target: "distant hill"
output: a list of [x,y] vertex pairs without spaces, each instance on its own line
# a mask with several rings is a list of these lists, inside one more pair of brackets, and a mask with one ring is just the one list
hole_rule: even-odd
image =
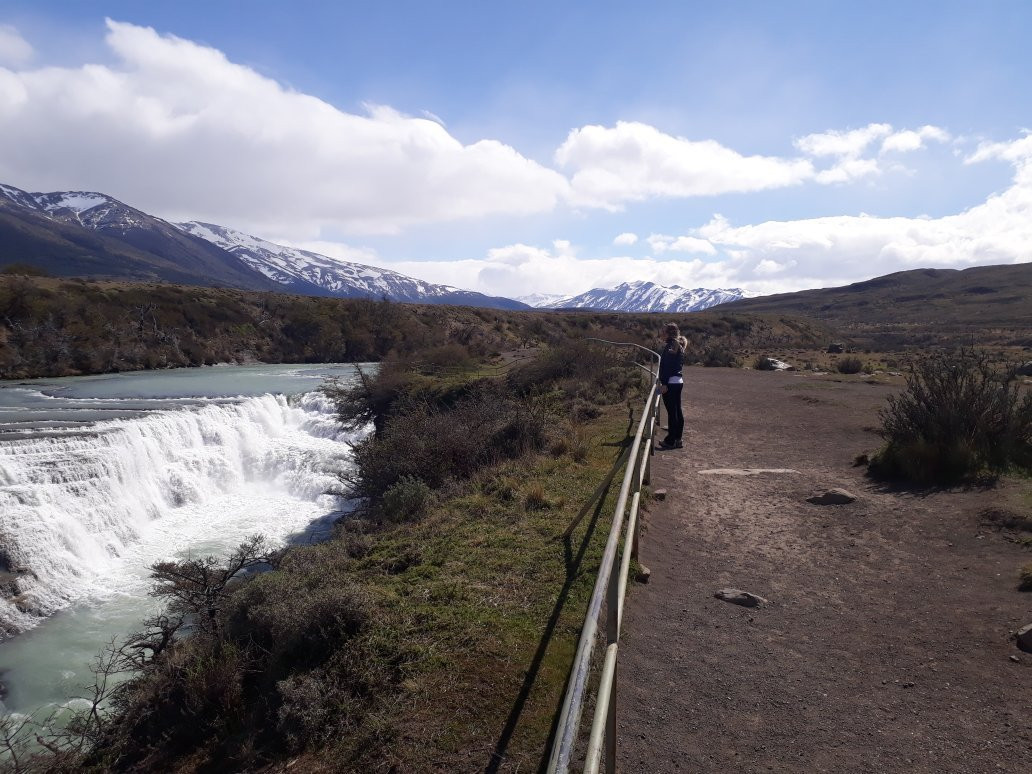
[[1032,347],[1032,263],[1005,265],[975,267],[962,270],[944,269],[919,269],[899,272],[841,287],[801,291],[735,301],[718,307],[718,311],[769,313],[801,315],[823,321],[844,332],[881,346],[943,342],[954,339],[956,343],[998,343]]
[[703,288],[687,289],[676,285],[667,287],[647,280],[619,284],[616,288],[596,288],[572,297],[563,297],[550,294],[537,294],[520,299],[538,308],[596,310],[601,311],[677,313],[700,311],[722,303],[742,298],[747,294],[740,289],[709,289]]

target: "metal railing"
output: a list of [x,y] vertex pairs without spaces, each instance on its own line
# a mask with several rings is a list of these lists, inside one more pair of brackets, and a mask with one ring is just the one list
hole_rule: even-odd
[[[649,483],[653,438],[658,421],[660,399],[656,386],[660,354],[636,344],[591,338],[590,340],[612,345],[634,347],[650,354],[655,360],[650,370],[651,383],[638,426],[626,458],[626,467],[602,561],[589,604],[566,690],[546,771],[550,774],[565,774],[569,769],[579,733],[588,680],[603,600],[606,604],[606,647],[584,767],[584,772],[598,772],[604,754],[606,771],[615,772],[616,744],[617,660],[624,601],[631,559],[637,557],[640,529],[638,515],[642,486]],[[617,560],[621,529],[627,523],[618,567]]]

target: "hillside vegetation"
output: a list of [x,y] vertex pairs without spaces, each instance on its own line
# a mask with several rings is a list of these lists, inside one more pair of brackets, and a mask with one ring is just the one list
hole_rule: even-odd
[[1032,347],[1032,263],[977,267],[963,270],[923,269],[899,272],[842,287],[802,291],[737,301],[718,307],[723,311],[804,316],[833,326],[858,346],[883,351],[899,351],[911,347],[973,345],[977,346]]
[[523,312],[463,307],[403,304],[363,299],[337,299],[188,286],[84,281],[0,274],[0,378],[25,378],[206,365],[222,362],[357,362],[381,359],[389,353],[423,352],[432,360],[435,348],[456,344],[477,357],[527,345],[588,335],[644,342],[654,341],[663,323],[673,318],[689,336],[697,360],[736,349],[822,346],[833,336],[823,324],[783,316],[711,312],[673,315]]
[[[256,536],[230,556],[161,562],[153,566],[154,593],[167,607],[99,661],[103,677],[126,676],[125,682],[102,681],[97,693],[107,708],[79,713],[66,732],[32,728],[10,718],[0,730],[0,745],[18,753],[17,771],[243,771],[292,762],[298,771],[379,771],[534,770],[544,753],[597,567],[617,487],[598,489],[623,452],[628,432],[627,406],[641,406],[646,381],[613,350],[567,341],[490,378],[479,377],[475,362],[431,376],[413,371],[411,361],[390,358],[376,374],[352,389],[329,388],[347,422],[373,417],[379,430],[356,447],[357,479],[347,481],[368,498],[327,543],[273,552]],[[49,749],[33,757],[30,742],[38,730]],[[254,575],[238,573],[263,562],[274,568]]]

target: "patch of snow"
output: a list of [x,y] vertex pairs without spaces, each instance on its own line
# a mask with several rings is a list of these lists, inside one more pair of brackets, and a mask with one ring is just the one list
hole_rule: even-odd
[[60,209],[67,209],[77,213],[81,213],[100,205],[110,203],[110,199],[102,194],[91,192],[60,192],[52,194],[36,195],[35,197],[40,206],[49,211]]

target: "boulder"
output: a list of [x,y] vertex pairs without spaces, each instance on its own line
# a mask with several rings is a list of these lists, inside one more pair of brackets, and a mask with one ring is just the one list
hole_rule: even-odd
[[723,601],[742,606],[751,608],[763,606],[769,604],[768,600],[750,592],[734,588],[726,588],[715,592],[714,597]]
[[1032,624],[1028,624],[1017,631],[1016,636],[1017,645],[1023,651],[1032,653]]
[[835,488],[826,491],[824,493],[807,498],[807,502],[818,505],[839,505],[848,504],[853,502],[858,498],[844,489]]
[[828,345],[827,351],[828,353],[837,354],[843,353],[845,350],[844,344],[835,342]]

